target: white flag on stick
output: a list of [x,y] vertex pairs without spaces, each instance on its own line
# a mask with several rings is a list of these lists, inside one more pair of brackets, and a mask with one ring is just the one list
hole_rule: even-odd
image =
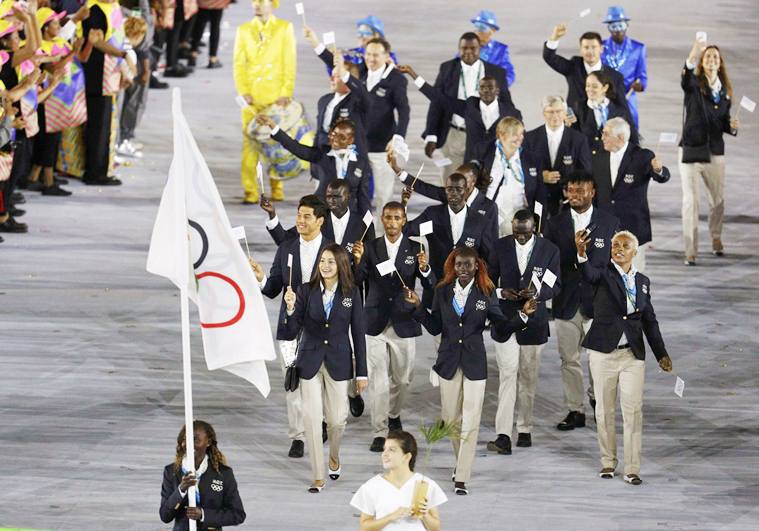
[[198,305],[206,363],[209,370],[224,369],[253,383],[265,397],[269,394],[270,386],[264,360],[272,360],[276,357],[267,313],[259,286],[245,256],[236,239],[212,176],[183,116],[179,90],[175,88],[172,98],[174,121],[174,155],[154,226],[147,263],[147,271],[168,278]]
[[740,107],[745,108],[748,112],[752,112],[753,113],[756,107],[756,103],[746,96],[742,96],[740,103]]

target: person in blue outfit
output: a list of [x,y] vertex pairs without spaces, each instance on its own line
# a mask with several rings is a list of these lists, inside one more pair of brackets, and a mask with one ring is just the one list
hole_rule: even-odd
[[494,40],[493,36],[500,28],[497,23],[495,15],[493,11],[482,10],[471,21],[475,28],[475,32],[480,40],[480,59],[499,66],[505,70],[507,75],[507,82],[509,87],[515,82],[515,73],[514,68],[510,60],[509,47],[504,43]]
[[[380,18],[370,15],[356,22],[357,30],[357,35],[360,46],[352,48],[345,53],[345,59],[352,63],[359,65],[363,64],[366,44],[371,40],[378,37],[385,38],[384,25]],[[396,55],[390,51],[390,58],[394,64],[398,64]]]
[[610,6],[604,21],[612,35],[603,42],[602,63],[616,70],[623,75],[625,90],[630,95],[627,99],[628,105],[635,127],[639,129],[638,103],[636,93],[645,91],[647,84],[646,45],[626,36],[629,19],[621,6]]

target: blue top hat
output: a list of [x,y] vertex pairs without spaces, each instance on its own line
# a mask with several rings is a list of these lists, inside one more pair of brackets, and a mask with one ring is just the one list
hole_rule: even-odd
[[485,24],[491,27],[497,31],[500,29],[497,23],[496,17],[494,12],[486,10],[481,10],[476,17],[469,21],[474,24],[479,23]]
[[356,22],[356,26],[366,25],[373,29],[377,33],[384,38],[385,35],[384,30],[384,25],[382,21],[377,17],[373,15],[366,16],[367,17]]
[[624,21],[626,22],[630,20],[625,14],[624,10],[622,6],[610,6],[608,8],[606,17],[603,23],[607,24]]

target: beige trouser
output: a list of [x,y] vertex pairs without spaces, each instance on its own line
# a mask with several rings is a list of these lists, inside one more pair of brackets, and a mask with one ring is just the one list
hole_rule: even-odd
[[[561,370],[564,393],[565,406],[569,411],[584,412],[583,374],[581,360],[582,342],[592,323],[592,319],[585,318],[578,309],[574,316],[570,320],[555,319],[558,342],[558,348],[561,360]],[[593,398],[593,376],[589,370],[589,380],[588,395]]]
[[412,379],[415,355],[415,338],[399,338],[392,326],[389,322],[384,331],[376,336],[366,335],[368,375],[369,384],[371,424],[373,429],[374,437],[385,437],[388,430],[388,417],[398,418],[404,405],[409,385]]
[[633,264],[640,273],[645,273],[646,265],[646,253],[650,242],[645,244],[639,245],[637,253],[633,260]]
[[441,180],[444,186],[446,177],[452,173],[457,168],[465,162],[464,158],[466,145],[466,132],[450,127],[445,144],[440,150],[444,157],[449,159],[453,162],[449,165],[442,167]]
[[[397,178],[395,174],[387,162],[387,155],[384,151],[383,152],[369,153],[368,156],[372,171],[374,184],[374,198],[373,202],[377,216],[377,223],[375,223],[375,230],[383,228],[380,218],[382,210],[385,204],[393,198],[393,191],[395,182]],[[362,217],[365,212],[361,212],[357,214]]]
[[479,429],[486,384],[486,380],[470,380],[465,377],[461,369],[458,369],[450,381],[440,377],[441,409],[442,420],[447,423],[454,423],[460,427],[460,439],[456,437],[452,438],[453,449],[457,457],[455,473],[455,482],[468,482],[471,476],[472,467],[478,440]]
[[347,390],[350,380],[336,381],[331,378],[323,363],[319,370],[312,379],[301,379],[300,384],[303,402],[303,414],[307,446],[314,480],[325,480],[322,434],[322,419],[326,419],[329,445],[329,457],[339,463],[339,453],[340,445],[345,429],[348,412]]
[[[724,213],[724,196],[725,162],[723,155],[712,155],[710,163],[679,163],[679,167],[683,195],[682,210],[683,235],[685,246],[685,257],[697,256],[698,249],[699,197],[699,179],[702,179],[706,187],[709,207],[708,223],[711,239],[721,238]],[[679,152],[679,160],[682,160],[682,148]]]
[[616,403],[618,394],[623,417],[623,425],[625,474],[640,474],[640,469],[642,438],[642,402],[645,370],[644,361],[636,358],[630,348],[616,350],[607,354],[588,349],[589,362],[594,375],[596,402],[597,433],[603,468],[616,468],[617,460],[615,423],[616,415]]
[[[302,399],[300,385],[299,388],[293,392],[285,392],[288,421],[288,437],[293,440],[298,440],[303,441],[305,437],[304,428]],[[297,348],[297,340],[288,341],[280,340],[278,342],[280,350],[280,364],[284,376],[286,372],[286,366],[294,359]]]
[[518,412],[517,417],[517,433],[531,433],[533,425],[532,420],[535,394],[537,385],[540,357],[544,345],[519,345],[514,333],[507,342],[495,342],[496,357],[499,373],[498,405],[495,422],[496,433],[511,436],[513,428],[515,407]]

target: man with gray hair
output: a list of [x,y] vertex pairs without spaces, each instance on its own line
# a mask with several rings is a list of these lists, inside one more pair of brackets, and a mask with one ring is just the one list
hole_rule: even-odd
[[647,245],[652,239],[650,212],[647,197],[648,186],[651,179],[661,183],[668,182],[671,173],[652,152],[630,142],[630,125],[622,117],[608,120],[601,135],[604,149],[593,155],[592,171],[596,186],[596,199],[598,208],[614,215],[620,220],[620,228],[629,231],[635,235],[640,243],[635,259],[637,270],[644,271],[646,263],[645,258]]
[[542,98],[542,110],[545,124],[526,133],[525,138],[526,149],[533,154],[542,167],[542,177],[547,193],[545,209],[548,217],[556,215],[566,203],[563,191],[565,178],[575,170],[591,170],[591,155],[587,138],[581,133],[565,125],[567,117],[567,104],[563,97],[552,95]]

